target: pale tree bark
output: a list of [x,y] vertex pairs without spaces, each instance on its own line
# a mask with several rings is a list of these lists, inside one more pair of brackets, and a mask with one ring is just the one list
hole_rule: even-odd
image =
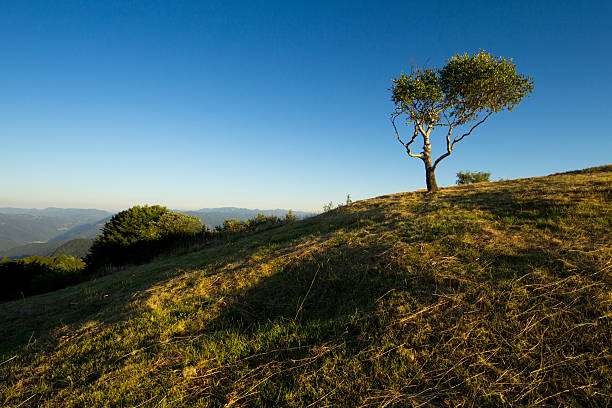
[[426,176],[426,183],[428,192],[431,193],[436,192],[438,188],[435,176],[435,167],[432,163],[431,156],[431,151],[430,134],[433,128],[434,127],[428,127],[427,130],[423,130],[421,126],[420,130],[422,134],[424,140],[423,151],[423,161],[425,166]]
[[[404,142],[400,136],[399,132],[395,123],[395,120],[403,111],[396,111],[391,117],[391,121],[394,127],[398,141],[405,147],[407,154],[411,157],[418,158],[422,160],[425,166],[427,191],[431,193],[439,190],[435,175],[435,171],[438,165],[442,160],[451,155],[456,144],[472,133],[472,131],[485,121],[493,112],[489,112],[486,116],[471,127],[468,132],[462,134],[462,135],[451,138],[452,131],[462,122],[452,122],[447,119],[448,123],[442,126],[448,126],[448,131],[446,135],[446,152],[439,157],[434,162],[432,159],[430,135],[436,126],[441,126],[434,122],[426,123],[426,125],[420,121],[416,120],[413,122],[414,130],[413,134],[408,142]],[[412,153],[411,146],[420,134],[423,139],[423,150],[420,154]]]

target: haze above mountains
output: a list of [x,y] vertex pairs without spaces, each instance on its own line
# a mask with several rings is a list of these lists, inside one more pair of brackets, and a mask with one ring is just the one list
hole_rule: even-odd
[[[107,221],[112,217],[113,213],[104,210],[94,209],[62,208],[51,207],[43,209],[4,207],[0,207],[0,258],[5,256],[14,259],[33,255],[44,256],[55,256],[63,253],[77,257],[85,256],[94,239],[101,231]],[[236,219],[244,221],[260,213],[284,217],[288,210],[282,209],[264,210],[229,207],[205,208],[194,211],[173,210],[199,217],[205,225],[211,228],[221,224],[227,219]],[[300,218],[305,218],[314,214],[295,210],[293,213]]]

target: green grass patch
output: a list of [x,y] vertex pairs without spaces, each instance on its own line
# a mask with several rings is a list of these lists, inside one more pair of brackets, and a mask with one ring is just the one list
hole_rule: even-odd
[[449,187],[432,196],[420,192],[396,194],[353,203],[312,218],[217,242],[191,251],[158,258],[146,265],[117,268],[111,274],[61,290],[0,305],[0,401],[3,406],[86,407],[126,406],[279,407],[357,406],[362,407],[473,406],[608,406],[612,396],[612,165],[540,178]]

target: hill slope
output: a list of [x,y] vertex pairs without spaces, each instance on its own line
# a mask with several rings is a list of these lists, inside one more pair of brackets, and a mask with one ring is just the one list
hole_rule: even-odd
[[546,177],[446,188],[434,197],[421,192],[396,194],[359,202],[300,222],[206,246],[197,251],[161,258],[147,265],[123,268],[106,277],[55,292],[0,305],[0,402],[7,406],[375,406],[606,406],[612,396],[612,166]]

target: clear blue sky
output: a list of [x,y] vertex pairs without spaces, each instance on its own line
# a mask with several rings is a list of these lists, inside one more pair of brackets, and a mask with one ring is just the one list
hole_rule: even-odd
[[[612,84],[612,7],[610,1],[424,2],[328,2],[246,1],[242,2],[168,1],[93,2],[9,1],[0,3],[0,206],[122,208],[147,203],[186,209],[231,205],[253,208],[287,208],[319,211],[324,203],[343,201],[349,192],[354,200],[425,187],[423,163],[408,157],[396,140],[389,120],[391,79],[410,70],[410,64],[438,66],[455,53],[486,51],[514,59],[519,71],[534,77],[535,93],[512,112],[495,115],[456,148],[454,154],[441,163],[437,171],[439,185],[452,185],[458,170],[491,171],[493,179],[536,176],[612,162],[610,129]],[[433,153],[444,148],[439,138]]]

